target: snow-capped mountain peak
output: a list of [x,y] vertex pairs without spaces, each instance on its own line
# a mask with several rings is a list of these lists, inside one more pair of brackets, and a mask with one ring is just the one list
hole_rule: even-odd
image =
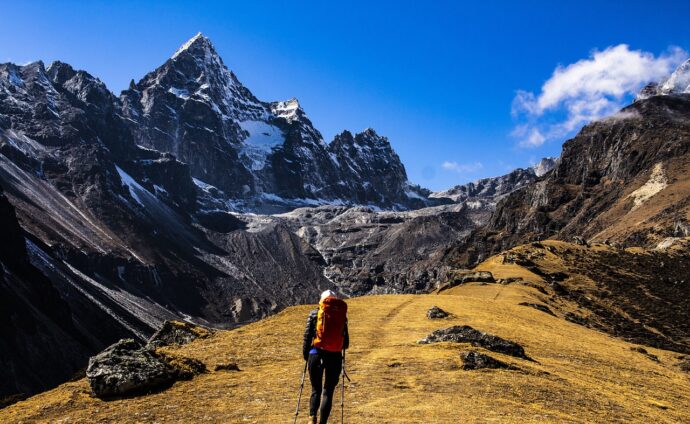
[[639,92],[635,100],[641,100],[658,95],[663,95],[686,94],[690,93],[690,58],[683,63],[666,79],[659,82],[651,82]]
[[660,88],[661,94],[667,94],[690,93],[690,58],[676,69],[666,81],[661,84]]
[[559,157],[544,157],[536,164],[531,167],[537,177],[540,177],[544,175],[548,172],[552,170],[558,163]]
[[181,46],[178,49],[171,57],[173,60],[183,53],[190,50],[199,49],[213,48],[210,40],[206,37],[200,32],[199,32],[187,41]]
[[[409,207],[420,203],[417,198],[413,201],[404,193],[409,184],[404,168],[386,138],[380,136],[371,128],[356,136],[347,137],[347,143],[328,145],[309,119],[296,98],[283,101],[269,102],[258,100],[225,65],[208,38],[199,33],[183,44],[165,63],[121,94],[122,114],[127,119],[138,145],[173,154],[189,165],[192,176],[198,180],[216,187],[232,198],[247,202],[263,203],[267,199],[296,200],[321,204],[329,202],[371,204],[383,207]],[[395,176],[387,179],[369,175],[373,170]]]

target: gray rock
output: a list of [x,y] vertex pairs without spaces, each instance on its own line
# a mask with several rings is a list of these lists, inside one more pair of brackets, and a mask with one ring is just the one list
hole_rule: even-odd
[[461,358],[463,362],[462,369],[465,370],[490,369],[514,369],[515,367],[477,351],[461,352]]
[[151,352],[132,339],[122,339],[90,359],[86,374],[93,394],[98,397],[110,397],[145,392],[163,387],[173,383],[177,377],[175,370],[167,363],[157,357]]
[[436,306],[432,306],[427,312],[427,317],[430,319],[440,319],[447,318],[450,314],[447,312]]
[[462,326],[455,326],[434,331],[425,338],[421,340],[417,343],[424,344],[443,342],[467,343],[493,351],[524,359],[529,359],[525,353],[523,347],[516,343],[496,336],[479,331],[469,326],[464,325]]

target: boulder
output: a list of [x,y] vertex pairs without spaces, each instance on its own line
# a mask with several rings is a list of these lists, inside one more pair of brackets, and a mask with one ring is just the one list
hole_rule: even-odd
[[424,344],[443,342],[470,343],[474,346],[482,347],[488,350],[524,359],[529,359],[526,355],[522,346],[514,342],[489,334],[482,332],[471,327],[465,325],[463,326],[454,326],[447,328],[434,331],[425,338],[421,340],[417,343]]
[[427,318],[432,319],[440,319],[447,318],[450,314],[447,312],[436,306],[432,306],[427,312]]
[[140,344],[132,339],[123,339],[110,346],[95,356],[90,358],[86,374],[93,394],[98,397],[108,397],[149,391],[174,383],[177,374],[174,369]]
[[502,361],[493,358],[477,351],[461,352],[461,358],[463,362],[462,369],[465,370],[490,369],[513,369],[514,367]]
[[204,338],[208,337],[212,334],[210,330],[186,322],[174,321],[165,321],[163,325],[149,340],[147,347],[152,348],[173,345],[184,345],[198,338]]

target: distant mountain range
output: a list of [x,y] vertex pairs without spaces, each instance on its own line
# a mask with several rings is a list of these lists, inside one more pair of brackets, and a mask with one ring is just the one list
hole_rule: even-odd
[[489,202],[495,205],[496,202],[510,193],[529,184],[544,175],[556,166],[558,162],[558,158],[552,158],[548,157],[542,159],[538,164],[526,169],[519,168],[503,176],[482,179],[465,184],[456,186],[448,190],[432,193],[430,198],[445,198],[453,200],[455,202],[471,202],[477,206],[481,205],[484,202]]

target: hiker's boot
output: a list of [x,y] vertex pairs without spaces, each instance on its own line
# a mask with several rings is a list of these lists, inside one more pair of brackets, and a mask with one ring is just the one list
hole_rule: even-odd
[[317,416],[315,415],[311,416],[309,416],[309,420],[308,423],[311,424],[317,424]]

